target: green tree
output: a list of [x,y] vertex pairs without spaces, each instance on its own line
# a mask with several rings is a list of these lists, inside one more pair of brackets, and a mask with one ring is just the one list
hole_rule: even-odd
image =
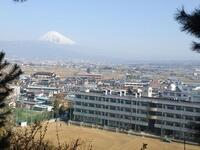
[[8,106],[8,101],[6,101],[8,96],[9,96],[12,91],[12,90],[9,86],[15,79],[19,77],[19,76],[22,72],[19,66],[15,64],[13,65],[10,64],[6,61],[4,61],[5,52],[0,52],[0,148],[4,149],[3,148],[8,145],[9,139],[11,132],[11,125],[9,120],[9,116],[11,112],[11,111]]
[[66,111],[69,109],[63,105],[59,108],[59,115],[62,115],[60,116],[65,115]]
[[54,116],[56,119],[59,115],[59,102],[56,98],[56,100],[54,100],[53,106]]

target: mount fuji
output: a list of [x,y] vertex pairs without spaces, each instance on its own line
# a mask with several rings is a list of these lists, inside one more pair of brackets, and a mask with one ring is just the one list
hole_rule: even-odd
[[101,60],[99,61],[111,59],[110,58],[105,51],[100,50],[90,47],[83,46],[77,43],[71,39],[55,31],[49,31],[35,40],[30,41],[26,40],[18,41],[0,41],[0,49],[2,49],[6,52],[6,56],[10,57],[34,59],[35,58],[43,60],[44,59],[72,59],[93,60]]
[[76,42],[67,37],[55,31],[50,31],[48,32],[39,38],[40,41],[44,41],[53,43],[63,45],[74,45],[75,43]]

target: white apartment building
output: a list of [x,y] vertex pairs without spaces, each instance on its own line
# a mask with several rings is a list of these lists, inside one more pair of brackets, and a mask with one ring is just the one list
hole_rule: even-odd
[[142,131],[162,136],[164,135],[168,135],[178,139],[186,139],[190,141],[195,141],[196,132],[190,124],[193,123],[200,123],[200,103],[195,102],[183,101],[178,101],[167,99],[161,98],[141,97],[141,94],[137,93],[133,95],[127,95],[125,90],[119,91],[109,91],[99,91],[91,92],[93,91],[81,92],[73,93],[73,95],[70,99],[73,103],[74,112],[73,113],[73,120],[81,122],[85,122],[89,123],[104,126],[108,126],[128,130]]

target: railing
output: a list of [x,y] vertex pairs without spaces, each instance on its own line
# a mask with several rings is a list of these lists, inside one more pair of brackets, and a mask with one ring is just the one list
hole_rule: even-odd
[[[151,134],[150,134],[143,132],[135,132],[132,130],[128,130],[122,129],[106,126],[95,125],[93,124],[82,122],[75,121],[69,120],[68,123],[68,125],[75,125],[87,127],[100,129],[104,130],[109,131],[120,133],[131,135],[138,136],[146,137],[151,138],[158,139],[162,139],[162,137]],[[198,143],[186,141],[176,139],[172,139],[173,142],[183,143],[185,142],[186,144],[195,145],[199,145]]]

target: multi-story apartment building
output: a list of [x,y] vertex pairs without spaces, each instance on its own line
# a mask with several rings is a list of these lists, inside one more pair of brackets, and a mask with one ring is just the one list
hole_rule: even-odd
[[74,115],[73,119],[76,121],[85,122],[99,125],[104,126],[108,126],[128,130],[143,131],[151,133],[158,135],[169,135],[175,138],[182,139],[184,138],[191,141],[195,140],[195,135],[196,131],[192,129],[191,123],[200,123],[200,103],[184,101],[177,101],[168,99],[158,98],[142,97],[138,92],[133,95],[127,95],[125,90],[122,91],[102,91],[90,92],[92,91],[74,93],[74,95],[70,98],[72,101],[74,110],[73,115]]

